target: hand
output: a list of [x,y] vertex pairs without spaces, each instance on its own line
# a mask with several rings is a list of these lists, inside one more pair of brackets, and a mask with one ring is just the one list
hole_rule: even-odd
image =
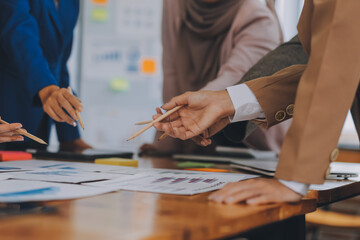
[[252,205],[256,205],[269,203],[282,202],[296,202],[301,200],[302,196],[284,185],[276,179],[272,179],[256,178],[234,183],[230,183],[220,190],[214,193],[209,196],[209,200],[221,203],[232,204],[244,201],[248,204]]
[[[173,137],[182,139],[183,140],[189,139],[202,134],[207,135],[205,131],[217,122],[229,116],[233,115],[235,111],[231,100],[226,90],[222,91],[208,91],[188,92],[172,99],[170,102],[161,107],[165,110],[170,110],[176,106],[185,105],[184,107],[159,123],[155,123],[154,126],[160,131],[162,131]],[[158,118],[159,113],[153,117]]]
[[202,135],[203,136],[196,136],[191,139],[195,142],[195,143],[204,147],[205,147],[211,144],[212,142],[212,140],[210,138],[217,133],[227,126],[230,122],[229,118],[227,117],[223,118],[216,122],[206,130],[204,132]]
[[18,130],[22,128],[22,125],[19,123],[14,123],[10,124],[0,124],[0,143],[18,141],[24,141],[24,137],[18,134],[17,131]]
[[[197,144],[201,146],[207,146],[211,144],[211,139],[208,139],[200,135],[196,136],[191,139]],[[140,150],[143,152],[148,152],[152,150],[154,150],[152,145],[146,144],[142,146],[141,145]],[[153,120],[154,120],[163,115],[162,111],[160,108],[156,108],[156,110],[157,114],[152,116]],[[208,130],[205,131],[208,132]],[[211,134],[210,137],[212,136]]]
[[60,142],[60,146],[59,149],[60,151],[64,151],[77,152],[82,153],[84,150],[93,148],[93,147],[85,142],[85,141],[80,138],[72,141],[63,142]]
[[[44,111],[53,119],[58,122],[65,122],[73,126],[76,126],[76,122],[73,120],[78,120],[76,114],[76,110],[80,112],[83,110],[83,107],[80,100],[69,92],[66,88],[60,88],[54,85],[49,86],[44,88],[39,91],[39,96],[42,102]],[[64,108],[66,111],[65,113]]]

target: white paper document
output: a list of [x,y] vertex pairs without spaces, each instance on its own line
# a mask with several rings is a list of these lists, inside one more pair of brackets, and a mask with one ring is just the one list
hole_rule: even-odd
[[[27,171],[36,169],[36,167],[29,165],[24,165],[15,163],[18,161],[11,161],[12,162],[0,162],[0,173],[9,172]],[[20,162],[26,162],[24,161],[19,161]]]
[[18,172],[10,174],[12,179],[32,180],[41,181],[51,182],[68,183],[74,183],[74,184],[86,182],[114,179],[120,178],[124,176],[119,174],[102,173],[92,172],[84,172],[72,170],[68,170],[46,169],[48,170],[34,171]]
[[4,203],[25,202],[45,201],[62,200],[80,198],[92,196],[113,191],[109,188],[98,188],[86,186],[71,184],[63,184],[43,182],[33,181],[11,180],[4,180],[0,182],[0,202]]
[[109,187],[113,189],[124,190],[138,191],[169,194],[190,195],[202,193],[219,189],[226,185],[227,183],[258,177],[253,175],[237,174],[229,174],[227,175],[214,173],[210,174],[205,173],[193,172],[188,171],[187,173],[172,173],[166,170],[160,171],[152,171],[150,170],[146,173],[140,173],[135,175],[120,179],[99,182],[89,183],[84,185],[95,186],[105,188]]
[[23,160],[25,161],[20,161],[4,162],[0,163],[0,173],[1,171],[1,167],[6,168],[10,168],[24,170],[44,170],[51,169],[66,170],[70,170],[88,172],[102,172],[115,171],[120,174],[132,174],[136,173],[137,169],[132,167],[115,166],[111,165],[106,165],[90,163],[71,162],[61,161],[37,160]]
[[11,175],[9,174],[4,173],[0,173],[0,180],[5,180],[11,178]]

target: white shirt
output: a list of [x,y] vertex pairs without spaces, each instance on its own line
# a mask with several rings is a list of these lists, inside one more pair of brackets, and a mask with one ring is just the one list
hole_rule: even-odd
[[[232,101],[235,111],[234,117],[230,117],[230,121],[232,122],[245,121],[254,119],[259,118],[265,118],[265,115],[260,105],[255,96],[246,84],[241,84],[233,86],[227,88],[227,91]],[[307,192],[310,186],[307,184],[291,181],[287,181],[279,179],[280,182],[292,190],[304,196]]]

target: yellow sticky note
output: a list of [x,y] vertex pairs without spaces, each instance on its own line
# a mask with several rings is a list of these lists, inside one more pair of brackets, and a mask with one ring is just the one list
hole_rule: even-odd
[[102,8],[94,8],[92,11],[92,18],[94,21],[101,22],[106,22],[108,19],[108,11],[106,9]]
[[138,162],[137,160],[121,158],[103,158],[101,159],[97,159],[95,160],[95,164],[116,165],[119,166],[121,166],[138,167]]
[[149,74],[154,74],[156,71],[156,60],[152,59],[143,59],[141,65],[141,69],[142,73]]
[[110,82],[110,89],[115,92],[124,92],[129,90],[130,86],[129,81],[127,79],[121,78],[113,78]]

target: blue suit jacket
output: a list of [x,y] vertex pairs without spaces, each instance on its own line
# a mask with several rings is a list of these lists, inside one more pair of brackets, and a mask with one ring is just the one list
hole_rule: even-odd
[[[69,76],[66,64],[71,52],[73,32],[78,16],[79,8],[79,0],[60,0],[59,5],[57,10],[53,0],[0,0],[0,116],[5,120],[11,122],[20,122],[30,133],[36,133],[40,128],[40,122],[46,116],[43,110],[38,94],[39,90],[50,85],[57,85],[60,87],[65,87],[69,86]],[[63,123],[56,123],[57,130],[59,141],[69,141],[79,138],[79,133],[78,129]],[[47,126],[41,126],[49,130],[53,120],[45,121]]]

